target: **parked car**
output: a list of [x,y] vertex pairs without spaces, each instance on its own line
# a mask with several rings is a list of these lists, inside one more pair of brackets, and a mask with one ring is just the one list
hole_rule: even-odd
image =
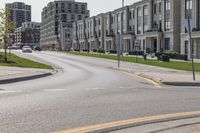
[[32,53],[32,50],[30,46],[23,46],[22,51],[24,53]]
[[35,51],[41,51],[42,49],[38,46],[34,46],[33,49]]
[[8,46],[8,50],[9,49],[15,50],[20,49],[20,46],[12,45],[13,46]]

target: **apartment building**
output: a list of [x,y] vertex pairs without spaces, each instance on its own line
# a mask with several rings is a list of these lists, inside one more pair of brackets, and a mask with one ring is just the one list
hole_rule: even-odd
[[41,41],[40,43],[43,48],[56,48],[62,50],[66,50],[66,48],[70,48],[70,46],[65,46],[68,45],[72,45],[67,43],[66,44],[67,40],[72,40],[72,23],[89,17],[89,12],[87,9],[87,3],[77,2],[74,0],[60,0],[58,1],[49,2],[47,6],[43,8],[42,14],[41,33]]
[[[198,0],[182,0],[182,12],[181,17],[182,15],[181,32],[181,54],[187,54],[189,57],[190,58],[193,52],[194,57],[196,58],[200,58],[200,1]],[[188,29],[185,27],[189,27],[187,25],[187,21],[188,17],[191,21],[191,24],[192,36],[193,50],[191,47],[189,42],[189,38]]]
[[28,45],[31,46],[39,46],[40,40],[40,23],[36,22],[24,22],[21,27],[15,29],[15,45],[20,46]]
[[6,3],[5,7],[9,9],[10,9],[11,13],[11,18],[10,16],[11,21],[15,22],[16,24],[16,28],[21,27],[22,23],[25,22],[31,22],[31,6],[21,2],[15,2],[11,3]]
[[[93,32],[95,33],[90,36],[82,38],[81,43],[85,38],[86,45],[88,41],[93,48],[89,47],[89,50],[103,50],[106,52],[111,52],[116,53],[118,49],[124,53],[128,53],[135,50],[144,51],[148,53],[153,53],[170,50],[173,51],[180,52],[180,33],[181,29],[180,25],[181,21],[181,8],[180,4],[183,0],[143,0],[133,4],[129,6],[125,6],[124,8],[120,8],[110,12],[105,13],[89,18],[81,22],[86,24],[84,31],[86,35]],[[78,31],[75,33],[79,33],[79,28],[75,29],[73,29]],[[76,22],[73,26],[77,27]]]

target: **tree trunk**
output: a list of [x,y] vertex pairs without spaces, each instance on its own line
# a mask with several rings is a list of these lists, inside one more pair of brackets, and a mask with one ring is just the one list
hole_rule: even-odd
[[7,51],[6,42],[6,38],[4,38],[4,62],[7,62]]

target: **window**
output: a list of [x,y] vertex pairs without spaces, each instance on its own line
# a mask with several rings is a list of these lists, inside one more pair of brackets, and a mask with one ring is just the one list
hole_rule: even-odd
[[186,0],[185,3],[186,1],[185,6],[185,18],[188,19],[186,18],[192,19],[192,0]]
[[169,0],[165,0],[165,10],[170,10],[170,1]]
[[111,24],[115,23],[114,22],[114,16],[112,16],[111,19]]
[[80,15],[78,15],[78,20],[81,20],[82,18],[82,16]]
[[157,12],[157,4],[154,4],[154,14],[158,13]]
[[68,8],[70,8],[71,10],[72,4],[70,3],[68,3]]
[[65,3],[61,3],[61,8],[65,8]]
[[165,50],[170,50],[170,38],[165,38]]
[[160,1],[159,6],[159,13],[161,13],[162,7],[162,3]]
[[146,42],[147,41],[143,40],[143,50],[146,50]]
[[141,34],[142,28],[141,24],[140,26],[139,24],[138,27],[137,33],[140,34]]
[[83,10],[85,10],[85,5],[82,5],[81,8]]
[[188,54],[188,41],[185,41],[185,54]]
[[186,10],[192,9],[192,0],[186,0]]
[[166,20],[165,23],[165,30],[169,30],[171,28],[171,24],[169,20]]
[[148,25],[144,25],[144,31],[145,33],[148,29]]
[[71,19],[74,20],[75,18],[74,14],[71,14]]
[[106,18],[106,25],[110,24],[109,23],[109,21],[107,17]]
[[148,6],[144,6],[144,16],[147,16],[149,11],[148,10]]
[[133,19],[132,18],[132,12],[130,10],[129,15],[129,20]]
[[75,12],[78,13],[78,6],[79,5],[75,4]]
[[137,12],[138,17],[141,17],[142,16],[142,12],[140,7],[139,9],[138,7]]

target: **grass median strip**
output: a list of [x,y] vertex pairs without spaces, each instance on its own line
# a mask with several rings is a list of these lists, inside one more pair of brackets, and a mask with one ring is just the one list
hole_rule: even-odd
[[53,68],[49,65],[44,64],[33,61],[17,56],[14,54],[9,55],[8,53],[7,57],[8,61],[6,62],[2,61],[4,60],[4,53],[2,52],[0,52],[0,66],[6,66],[21,67],[31,68],[46,69],[51,69]]
[[[168,62],[164,62],[151,59],[146,60],[146,62],[143,58],[139,58],[133,57],[124,56],[120,58],[121,61],[128,62],[137,63],[146,65],[155,66],[166,68],[176,69],[179,70],[192,71],[192,67],[191,62],[172,61]],[[117,56],[113,55],[109,55],[97,53],[92,53],[76,52],[68,52],[66,53],[71,54],[85,56],[99,58],[115,60],[118,60]],[[196,72],[200,72],[200,63],[195,63],[195,70]]]

